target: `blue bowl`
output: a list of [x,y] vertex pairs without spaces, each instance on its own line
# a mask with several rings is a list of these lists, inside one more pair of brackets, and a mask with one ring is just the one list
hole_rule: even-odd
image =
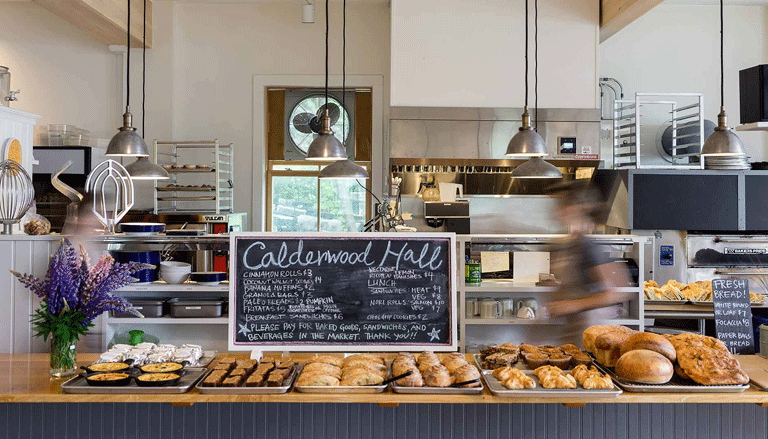
[[157,267],[154,269],[150,269],[142,270],[132,275],[139,280],[135,283],[150,283],[156,281],[158,278],[159,265],[161,257],[160,256],[160,251],[112,251],[111,253],[117,262],[122,263],[137,262],[151,264]]
[[124,223],[120,224],[120,230],[124,233],[132,235],[138,235],[143,236],[155,234],[164,232],[166,225],[163,223],[154,223],[134,222],[129,223]]
[[199,285],[208,286],[213,286],[217,285],[222,281],[226,279],[226,272],[193,272],[190,276],[191,280],[198,283]]

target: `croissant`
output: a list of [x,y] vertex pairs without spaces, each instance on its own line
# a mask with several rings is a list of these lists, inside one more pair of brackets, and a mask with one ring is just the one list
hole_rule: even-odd
[[493,371],[493,376],[501,381],[504,381],[514,376],[518,376],[519,369],[512,367],[506,366],[498,368]]
[[602,375],[598,374],[593,374],[580,381],[581,384],[584,389],[603,389],[608,390],[613,389],[613,383],[611,377],[607,375]]
[[584,379],[592,375],[602,376],[598,370],[595,366],[588,367],[585,365],[578,365],[571,371],[571,375],[573,375],[577,380],[580,384]]
[[551,373],[562,374],[563,371],[558,367],[549,365],[545,365],[539,367],[534,370],[534,373],[539,379],[541,381],[543,376],[547,375]]
[[534,379],[524,374],[513,377],[502,382],[502,385],[509,389],[532,389],[537,386]]
[[547,374],[543,374],[539,376],[539,380],[544,388],[553,389],[573,389],[577,388],[577,382],[575,378],[571,375],[566,375],[559,373],[552,372]]

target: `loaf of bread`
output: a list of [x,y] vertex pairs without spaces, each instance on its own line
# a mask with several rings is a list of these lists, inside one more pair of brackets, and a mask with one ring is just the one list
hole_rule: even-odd
[[631,333],[618,330],[620,331],[609,331],[602,334],[596,338],[595,343],[594,354],[597,361],[601,364],[608,367],[614,367],[621,356],[621,345],[630,337]]
[[654,351],[663,355],[673,363],[677,357],[675,348],[667,338],[661,335],[645,332],[634,334],[627,338],[621,345],[620,354],[623,355],[628,352],[635,350],[644,349]]
[[620,357],[615,368],[616,375],[620,378],[629,381],[648,384],[662,384],[668,382],[674,374],[674,368],[672,362],[665,356],[657,352],[644,349],[630,351]]
[[625,326],[613,325],[595,325],[586,329],[583,334],[583,346],[585,351],[591,353],[595,353],[595,340],[601,335],[608,332],[627,332],[631,333],[635,331]]

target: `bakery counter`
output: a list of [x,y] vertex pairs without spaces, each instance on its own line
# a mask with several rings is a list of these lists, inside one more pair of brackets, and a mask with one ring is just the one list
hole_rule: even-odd
[[[477,395],[396,394],[388,391],[378,394],[307,394],[294,391],[280,395],[203,395],[194,390],[185,394],[172,395],[154,394],[133,395],[119,394],[64,394],[59,387],[64,380],[50,379],[48,372],[48,354],[1,354],[0,359],[0,403],[168,403],[175,405],[189,405],[197,403],[370,403],[386,406],[416,403],[467,404],[550,403],[578,406],[587,404],[682,403],[751,403],[768,406],[768,393],[751,388],[743,393],[704,393],[700,394],[686,393],[663,394],[643,393],[624,393],[616,398],[503,398],[492,395],[487,390]],[[89,364],[98,358],[98,354],[80,354],[79,364]],[[301,355],[295,355],[296,360],[301,360]],[[238,357],[246,358],[245,354]]]

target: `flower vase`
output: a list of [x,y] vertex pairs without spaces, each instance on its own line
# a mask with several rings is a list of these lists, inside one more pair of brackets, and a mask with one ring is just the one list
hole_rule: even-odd
[[54,377],[63,377],[73,375],[77,372],[76,357],[76,346],[77,340],[73,340],[68,338],[63,338],[52,335],[50,342],[50,374]]

